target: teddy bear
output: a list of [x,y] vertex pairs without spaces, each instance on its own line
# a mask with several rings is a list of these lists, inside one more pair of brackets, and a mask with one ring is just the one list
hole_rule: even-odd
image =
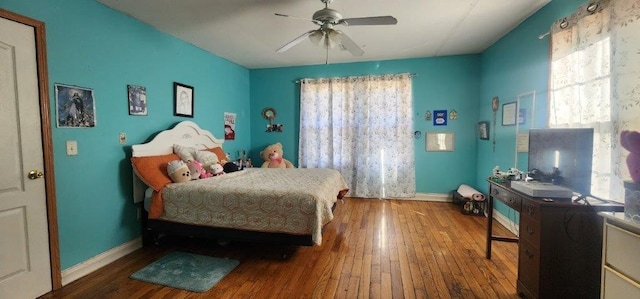
[[263,151],[260,152],[260,156],[266,161],[262,164],[262,168],[294,168],[293,164],[289,161],[283,158],[283,151],[281,142],[267,146]]
[[640,183],[640,132],[636,131],[625,130],[621,132],[620,138],[620,142],[623,148],[629,151],[626,161],[630,175],[632,179],[635,183]]
[[171,179],[175,183],[187,182],[191,180],[191,176],[190,173],[189,168],[186,163],[181,160],[175,160],[167,163],[167,172]]

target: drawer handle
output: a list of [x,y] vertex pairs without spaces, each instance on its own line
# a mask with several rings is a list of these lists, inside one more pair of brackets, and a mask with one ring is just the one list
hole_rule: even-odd
[[530,259],[532,259],[534,255],[535,254],[531,253],[527,248],[525,251],[525,255]]
[[528,206],[527,212],[529,216],[533,216],[535,210],[532,206]]
[[533,228],[532,228],[528,226],[527,229],[527,231],[529,235],[533,235],[534,233],[534,232]]

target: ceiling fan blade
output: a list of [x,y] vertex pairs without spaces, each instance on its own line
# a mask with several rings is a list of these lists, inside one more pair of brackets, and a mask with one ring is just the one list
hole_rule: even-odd
[[274,14],[277,16],[278,16],[295,19],[309,21],[319,25],[321,24],[317,21],[312,19],[295,16],[288,15],[277,13]]
[[314,32],[317,30],[312,30],[307,32],[306,32],[293,40],[286,44],[280,48],[276,50],[276,53],[282,53],[286,51],[292,47],[296,45],[305,39]]
[[364,53],[364,51],[344,33],[338,30],[335,31],[340,34],[340,39],[339,44],[341,49],[349,51],[352,55],[357,56],[362,56]]
[[391,16],[378,16],[374,17],[351,18],[342,19],[339,23],[350,26],[369,25],[393,25],[397,24],[397,19]]

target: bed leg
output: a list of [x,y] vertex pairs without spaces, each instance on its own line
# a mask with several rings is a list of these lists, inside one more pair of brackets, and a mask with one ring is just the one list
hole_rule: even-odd
[[158,233],[152,233],[152,237],[153,243],[155,246],[159,246],[160,234]]
[[153,245],[158,246],[159,244],[159,234],[154,232],[150,229],[144,228],[143,231],[142,236],[143,246],[148,246]]

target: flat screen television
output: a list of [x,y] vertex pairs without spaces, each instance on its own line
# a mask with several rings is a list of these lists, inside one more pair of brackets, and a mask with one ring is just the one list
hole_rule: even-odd
[[582,196],[591,195],[592,158],[593,154],[593,136],[594,132],[592,128],[553,128],[551,129],[530,129],[529,136],[528,170],[530,175],[534,180],[551,183],[571,189]]

